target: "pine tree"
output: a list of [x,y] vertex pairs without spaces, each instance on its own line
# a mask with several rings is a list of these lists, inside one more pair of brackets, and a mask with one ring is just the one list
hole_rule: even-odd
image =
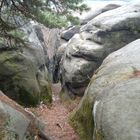
[[11,43],[20,43],[24,44],[24,42],[21,38],[20,34],[15,31],[18,27],[20,27],[27,22],[26,21],[30,19],[38,22],[41,23],[50,28],[56,27],[59,28],[66,26],[67,26],[68,22],[70,22],[76,24],[78,23],[78,19],[79,18],[71,16],[73,11],[81,12],[84,10],[88,10],[88,7],[84,4],[79,4],[84,0],[0,0],[0,44],[4,40],[6,40],[11,46]]
[[[18,16],[24,18],[30,18],[39,22],[42,23],[48,27],[52,28],[55,27],[59,27],[66,26],[67,22],[70,21],[76,20],[77,18],[74,19],[73,15],[72,17],[72,12],[74,11],[78,11],[80,12],[84,10],[88,10],[88,7],[84,4],[79,4],[84,0],[1,0],[0,5],[0,22],[1,28],[6,29],[4,28],[11,29],[9,28],[13,29],[15,23],[17,24],[15,20]],[[11,20],[13,21],[11,24]]]

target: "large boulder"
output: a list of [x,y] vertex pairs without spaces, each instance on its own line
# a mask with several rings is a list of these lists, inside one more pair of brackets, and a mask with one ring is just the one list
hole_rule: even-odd
[[96,69],[100,66],[105,57],[109,55],[112,52],[117,50],[121,48],[127,44],[139,38],[140,36],[139,23],[140,25],[140,4],[138,3],[136,4],[132,4],[123,6],[114,10],[109,11],[102,14],[96,17],[87,24],[82,27],[81,30],[80,34],[76,34],[68,43],[66,49],[61,65],[61,74],[62,84],[64,92],[65,93],[76,95],[83,95],[84,91],[87,86],[89,82],[91,77]]
[[102,50],[102,46],[88,40],[83,40],[79,34],[78,34],[73,37],[67,46],[64,56],[61,63],[62,63],[61,67],[60,74],[62,78],[62,85],[65,91],[68,89],[68,92],[73,92],[69,94],[82,95],[83,95],[83,92],[87,85],[93,73],[93,69],[98,68],[100,63],[103,61],[101,61],[104,56],[104,52]]
[[32,113],[28,112],[23,108],[13,101],[7,97],[1,92],[0,93],[0,139],[3,140],[33,140],[38,138],[42,136],[43,136],[44,130],[44,124],[35,117]]
[[45,57],[46,65],[48,69],[49,75],[49,79],[50,77],[51,82],[53,82],[55,78],[54,76],[55,72],[55,68],[57,57],[56,59],[57,55],[56,56],[58,48],[61,46],[60,32],[60,29],[55,28],[53,29],[48,28],[40,24],[36,23],[33,23],[37,25],[34,26],[35,34],[37,35],[38,39],[40,42],[43,48]]
[[[122,5],[116,4],[105,4],[105,5],[100,7],[96,9],[97,8],[89,10],[88,13],[86,10],[86,14],[82,15],[84,16],[79,16],[80,20],[80,24],[83,25],[87,23],[94,18],[102,13],[106,12],[107,11],[115,9],[121,6]],[[65,40],[65,41],[69,41],[77,32],[78,34],[80,30],[80,26],[71,26],[73,27],[69,27],[69,28],[64,30],[63,32],[62,30],[61,37],[61,38]]]
[[70,118],[70,121],[72,125],[80,135],[82,140],[127,140],[135,140],[139,139],[140,129],[140,119],[139,117],[140,113],[140,109],[138,108],[140,101],[140,93],[139,95],[140,88],[139,83],[140,85],[140,78],[139,80],[140,74],[140,39],[133,42],[121,49],[113,53],[106,58],[100,68],[96,72],[93,76],[84,96],[79,105],[72,114]]
[[23,39],[27,42],[26,44],[18,43],[13,45],[9,45],[1,39],[0,46],[0,66],[1,64],[0,71],[0,90],[2,90],[6,95],[24,105],[34,105],[38,103],[38,102],[42,100],[46,102],[51,102],[51,88],[48,71],[47,67],[48,61],[47,48],[44,41],[42,37],[43,32],[38,33],[39,26],[40,25],[31,23],[27,23],[27,24],[22,27],[22,28],[18,29],[12,33],[10,34],[13,34]]

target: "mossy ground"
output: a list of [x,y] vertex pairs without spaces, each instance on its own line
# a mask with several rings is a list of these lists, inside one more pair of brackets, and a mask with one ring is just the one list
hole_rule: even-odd
[[[92,104],[89,103],[88,99],[85,99],[82,105],[82,106],[79,104],[77,109],[77,105],[74,107],[72,107],[76,109],[70,114],[69,118],[69,122],[70,124],[75,130],[79,135],[80,136],[80,140],[92,140],[93,136],[93,126],[94,124],[92,114]],[[66,105],[66,106],[74,103],[77,98],[73,98],[73,99],[67,94],[69,93],[65,93],[62,89],[61,92],[59,94],[61,102]],[[80,102],[80,98],[78,102]]]
[[50,83],[46,86],[44,86],[41,92],[40,102],[41,101],[43,101],[44,104],[50,104],[52,101],[52,93],[51,84]]

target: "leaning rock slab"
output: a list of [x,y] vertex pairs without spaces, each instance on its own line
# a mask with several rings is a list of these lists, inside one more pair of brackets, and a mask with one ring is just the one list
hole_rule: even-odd
[[3,140],[33,140],[41,133],[39,132],[43,132],[43,123],[40,122],[33,114],[26,111],[20,106],[16,103],[7,97],[1,92],[0,93],[0,139]]
[[82,140],[112,140],[136,140],[139,138],[140,126],[140,120],[138,116],[140,115],[140,109],[138,108],[140,101],[140,93],[139,95],[140,88],[139,83],[140,85],[140,54],[139,56],[140,50],[140,40],[136,40],[123,48],[113,53],[106,58],[100,68],[96,72],[93,76],[89,85],[82,100],[77,108],[73,113],[70,118],[72,126],[75,128],[80,135]]
[[61,38],[65,40],[65,41],[69,41],[77,32],[78,34],[80,30],[80,26],[75,26],[71,27],[65,30],[61,33]]

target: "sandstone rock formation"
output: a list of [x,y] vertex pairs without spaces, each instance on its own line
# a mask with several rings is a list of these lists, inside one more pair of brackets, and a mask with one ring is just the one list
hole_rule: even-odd
[[34,105],[38,103],[38,102],[42,100],[45,102],[51,102],[51,88],[48,71],[47,66],[48,61],[47,48],[44,41],[42,36],[42,32],[39,33],[39,29],[38,25],[28,23],[20,29],[18,29],[17,33],[21,32],[23,34],[23,38],[27,41],[26,45],[13,46],[12,48],[8,45],[3,42],[0,43],[0,78],[1,83],[0,84],[0,88],[6,95],[22,104],[27,105]]
[[[63,55],[66,49],[67,44],[66,46],[66,44],[74,35],[79,33],[80,31],[81,25],[77,25],[79,26],[75,26],[69,27],[70,28],[64,30],[63,32],[62,30],[61,37],[61,41],[62,45],[59,48],[56,54],[55,69],[54,78],[55,80],[54,81],[56,82],[61,79],[59,77],[60,73],[59,68],[61,64],[60,62]],[[88,24],[86,23],[100,14],[113,9],[120,7],[122,5],[114,4],[106,4],[106,5],[102,7],[95,10],[91,10],[86,14],[85,15],[83,18],[79,17],[80,18],[80,22],[83,26],[83,24]],[[63,48],[63,52],[62,54],[62,50]],[[61,53],[61,57],[60,55]]]
[[43,39],[45,43],[45,46],[47,50],[46,53],[47,53],[48,61],[47,66],[49,73],[50,80],[53,82],[55,82],[55,71],[57,59],[57,51],[61,45],[60,33],[60,29],[50,29],[43,26],[40,26],[41,30],[41,31],[43,34]]
[[77,131],[80,135],[82,140],[123,140],[135,140],[139,139],[140,125],[140,121],[139,117],[140,113],[140,109],[138,108],[140,101],[140,93],[139,95],[140,88],[139,84],[140,82],[140,78],[139,80],[140,74],[140,39],[139,39],[129,44],[123,48],[113,53],[106,58],[100,68],[96,72],[93,76],[89,85],[81,102],[78,107],[73,113],[71,117],[71,124]]
[[82,17],[81,18],[81,23],[82,25],[86,24],[91,20],[97,16],[107,11],[115,9],[121,6],[121,3],[120,5],[118,4],[107,4],[104,6],[102,6],[96,9],[92,9],[86,14]]
[[0,139],[3,140],[32,140],[38,137],[39,139],[39,135],[41,136],[44,130],[44,126],[43,123],[36,118],[33,114],[26,111],[20,106],[16,103],[7,97],[1,92],[0,93]]
[[68,43],[66,49],[61,65],[61,73],[62,85],[65,93],[67,92],[68,94],[73,95],[83,95],[84,91],[87,86],[89,82],[91,77],[96,69],[100,66],[105,57],[109,55],[112,52],[117,50],[121,48],[127,44],[139,38],[140,36],[139,28],[140,20],[140,3],[135,3],[137,4],[133,4],[125,5],[119,8],[109,11],[106,12],[96,17],[81,28],[80,34],[76,34]]
[[60,71],[61,61],[66,49],[67,45],[67,43],[63,43],[58,49],[56,53],[56,55],[55,59],[56,57],[55,62],[55,69],[53,77],[54,77],[54,82],[56,82],[56,83],[60,81],[61,77],[60,76]]

